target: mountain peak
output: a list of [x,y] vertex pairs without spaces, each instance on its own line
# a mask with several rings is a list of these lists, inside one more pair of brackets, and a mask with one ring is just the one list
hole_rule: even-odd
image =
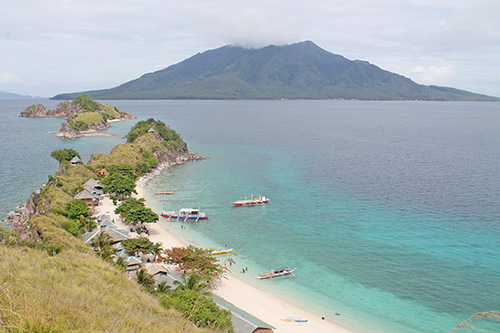
[[[181,62],[156,72],[146,74],[137,79],[111,89],[84,92],[89,96],[98,99],[281,99],[348,99],[381,100],[500,100],[500,99],[449,88],[426,86],[420,85],[400,75],[383,70],[365,61],[352,61],[323,49],[308,39],[307,41],[282,46],[270,45],[260,48],[247,48],[229,45],[199,53]],[[53,99],[70,99],[82,93],[57,95]]]

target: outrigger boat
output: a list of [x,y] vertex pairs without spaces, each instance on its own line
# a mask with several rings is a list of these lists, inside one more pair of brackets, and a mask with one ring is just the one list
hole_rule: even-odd
[[215,250],[211,252],[212,255],[216,255],[227,254],[233,251],[232,247],[231,249],[223,249]]
[[308,321],[308,319],[294,318],[281,318],[282,321],[290,322],[303,323],[307,323]]
[[268,202],[270,199],[264,196],[255,196],[254,198],[253,194],[251,197],[246,197],[234,202],[231,202],[233,205],[238,206],[257,205],[260,205]]
[[162,191],[164,192],[159,192],[153,193],[156,195],[172,195],[176,193],[172,191]]
[[186,222],[197,222],[200,220],[208,219],[208,216],[203,212],[198,209],[187,208],[183,208],[178,211],[164,212],[160,213],[160,216],[167,219],[171,221]]
[[292,273],[296,270],[296,268],[292,269],[288,267],[282,267],[284,268],[273,269],[272,271],[259,274],[256,278],[262,279],[266,279],[281,278],[292,277],[296,275]]

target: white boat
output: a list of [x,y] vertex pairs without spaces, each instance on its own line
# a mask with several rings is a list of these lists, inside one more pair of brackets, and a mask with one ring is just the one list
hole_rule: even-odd
[[203,212],[198,209],[187,208],[183,208],[178,211],[164,212],[160,213],[160,216],[164,217],[170,221],[187,222],[198,222],[199,220],[208,219],[208,216]]
[[285,318],[281,318],[282,321],[290,322],[301,323],[307,323],[308,321],[308,319],[298,318],[292,318],[289,317]]
[[231,203],[236,206],[259,205],[260,205],[268,202],[270,199],[264,196],[255,196],[251,195],[253,196],[243,198],[237,201]]
[[297,269],[295,268],[291,269],[288,267],[281,267],[283,268],[273,269],[272,271],[259,274],[256,278],[262,279],[266,279],[281,278],[292,277],[296,275],[292,273]]

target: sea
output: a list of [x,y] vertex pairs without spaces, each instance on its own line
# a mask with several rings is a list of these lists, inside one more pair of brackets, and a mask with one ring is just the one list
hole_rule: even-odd
[[[234,254],[219,257],[227,264],[230,257],[237,263],[228,266],[240,279],[357,332],[450,332],[457,325],[479,312],[500,310],[500,102],[363,101],[317,100],[227,101],[223,100],[103,101],[138,117],[138,119],[113,123],[108,137],[90,137],[73,140],[57,139],[53,134],[63,120],[59,118],[19,118],[18,113],[30,105],[40,103],[53,109],[58,100],[0,100],[0,144],[2,148],[0,163],[0,215],[11,211],[58,170],[58,162],[49,156],[56,149],[75,148],[86,162],[92,154],[107,153],[116,145],[125,141],[123,137],[137,121],[152,118],[159,119],[181,134],[191,152],[197,152],[206,159],[167,168],[146,183],[147,202],[157,213],[182,208],[201,208],[209,217],[208,221],[186,224],[160,221],[163,227],[194,245],[213,249],[234,248]],[[284,265],[295,269],[296,277],[276,280],[257,280],[255,275]],[[234,208],[231,202],[250,195],[265,195],[271,199],[266,205]],[[500,333],[500,320],[475,319],[473,327]],[[172,196],[155,196],[154,191],[176,191]]]

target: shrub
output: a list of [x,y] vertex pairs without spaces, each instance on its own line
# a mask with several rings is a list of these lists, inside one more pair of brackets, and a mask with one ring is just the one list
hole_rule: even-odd
[[187,318],[199,327],[207,327],[213,329],[217,329],[226,332],[234,332],[231,319],[231,313],[230,311],[219,308],[213,299],[207,297],[194,290],[186,289],[177,291],[169,295],[165,295],[160,298],[160,303],[167,308],[173,307],[181,312],[185,318]]
[[61,163],[65,161],[70,161],[72,158],[77,157],[81,159],[81,157],[79,153],[75,150],[70,148],[64,148],[66,149],[57,150],[53,151],[50,156],[57,160]]
[[89,217],[91,216],[89,208],[87,204],[81,200],[77,199],[73,199],[67,204],[66,209],[67,216],[70,218],[76,219],[80,217],[80,216]]

